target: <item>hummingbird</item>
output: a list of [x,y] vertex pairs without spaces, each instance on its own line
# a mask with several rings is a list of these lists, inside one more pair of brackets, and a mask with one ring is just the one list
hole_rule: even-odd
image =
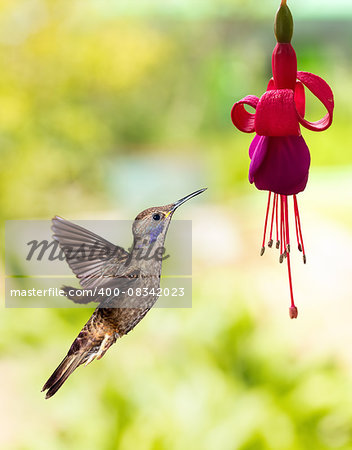
[[[77,289],[66,286],[62,288],[66,296],[75,303],[97,302],[99,304],[72,344],[66,356],[44,385],[41,391],[46,391],[46,399],[53,396],[78,366],[87,365],[95,359],[99,360],[116,341],[135,327],[158,300],[162,265],[162,257],[145,258],[142,254],[148,254],[151,246],[155,248],[164,248],[164,243],[169,225],[175,211],[182,204],[205,191],[206,187],[196,191],[169,205],[148,208],[137,215],[132,225],[133,243],[129,251],[113,244],[92,232],[56,215],[52,220],[53,237],[58,243],[65,256],[66,261],[78,279],[82,289],[90,295],[76,295]],[[146,289],[147,296],[139,296],[134,294],[137,288]]]

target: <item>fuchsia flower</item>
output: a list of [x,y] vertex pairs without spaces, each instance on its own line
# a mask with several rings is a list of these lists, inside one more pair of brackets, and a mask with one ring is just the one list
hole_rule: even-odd
[[[269,247],[273,246],[273,233],[276,226],[276,246],[280,251],[280,262],[287,258],[288,273],[291,299],[290,318],[297,318],[298,311],[294,303],[290,259],[289,215],[288,210],[289,196],[293,196],[293,206],[298,247],[299,251],[303,252],[303,261],[306,262],[297,198],[297,194],[305,189],[307,183],[310,163],[310,155],[309,150],[301,134],[300,125],[312,131],[324,131],[332,124],[334,103],[332,90],[323,79],[311,73],[298,71],[296,55],[291,43],[293,28],[292,16],[286,4],[286,0],[282,1],[275,20],[275,32],[277,43],[272,55],[272,69],[273,77],[269,82],[267,90],[260,98],[250,95],[235,103],[231,112],[232,123],[241,131],[248,133],[255,132],[256,134],[249,148],[250,163],[249,172],[249,181],[259,189],[269,191],[261,253],[264,255],[268,221],[270,217]],[[323,104],[328,112],[323,118],[315,122],[310,122],[305,119],[305,87],[311,91]],[[248,113],[243,105],[248,105],[255,109],[255,113]]]

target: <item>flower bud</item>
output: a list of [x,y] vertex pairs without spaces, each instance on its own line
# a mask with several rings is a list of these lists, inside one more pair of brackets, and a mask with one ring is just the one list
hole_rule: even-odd
[[290,11],[288,7],[285,2],[282,2],[276,14],[274,26],[274,32],[278,43],[290,43],[292,38],[293,32],[293,19]]

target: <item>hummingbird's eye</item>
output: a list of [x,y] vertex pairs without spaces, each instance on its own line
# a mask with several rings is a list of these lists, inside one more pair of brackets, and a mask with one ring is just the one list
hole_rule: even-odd
[[158,221],[159,221],[161,217],[160,214],[156,213],[157,214],[153,214],[153,220]]

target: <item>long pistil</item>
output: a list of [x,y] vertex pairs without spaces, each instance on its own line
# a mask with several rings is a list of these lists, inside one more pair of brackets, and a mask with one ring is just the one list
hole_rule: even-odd
[[289,226],[288,201],[287,196],[283,196],[284,210],[284,216],[286,235],[286,246],[287,250],[286,254],[287,258],[287,263],[289,283],[291,301],[291,305],[289,309],[289,315],[291,319],[297,318],[298,314],[297,308],[294,302],[293,289],[292,277],[291,270],[290,256],[289,245],[290,247]]

